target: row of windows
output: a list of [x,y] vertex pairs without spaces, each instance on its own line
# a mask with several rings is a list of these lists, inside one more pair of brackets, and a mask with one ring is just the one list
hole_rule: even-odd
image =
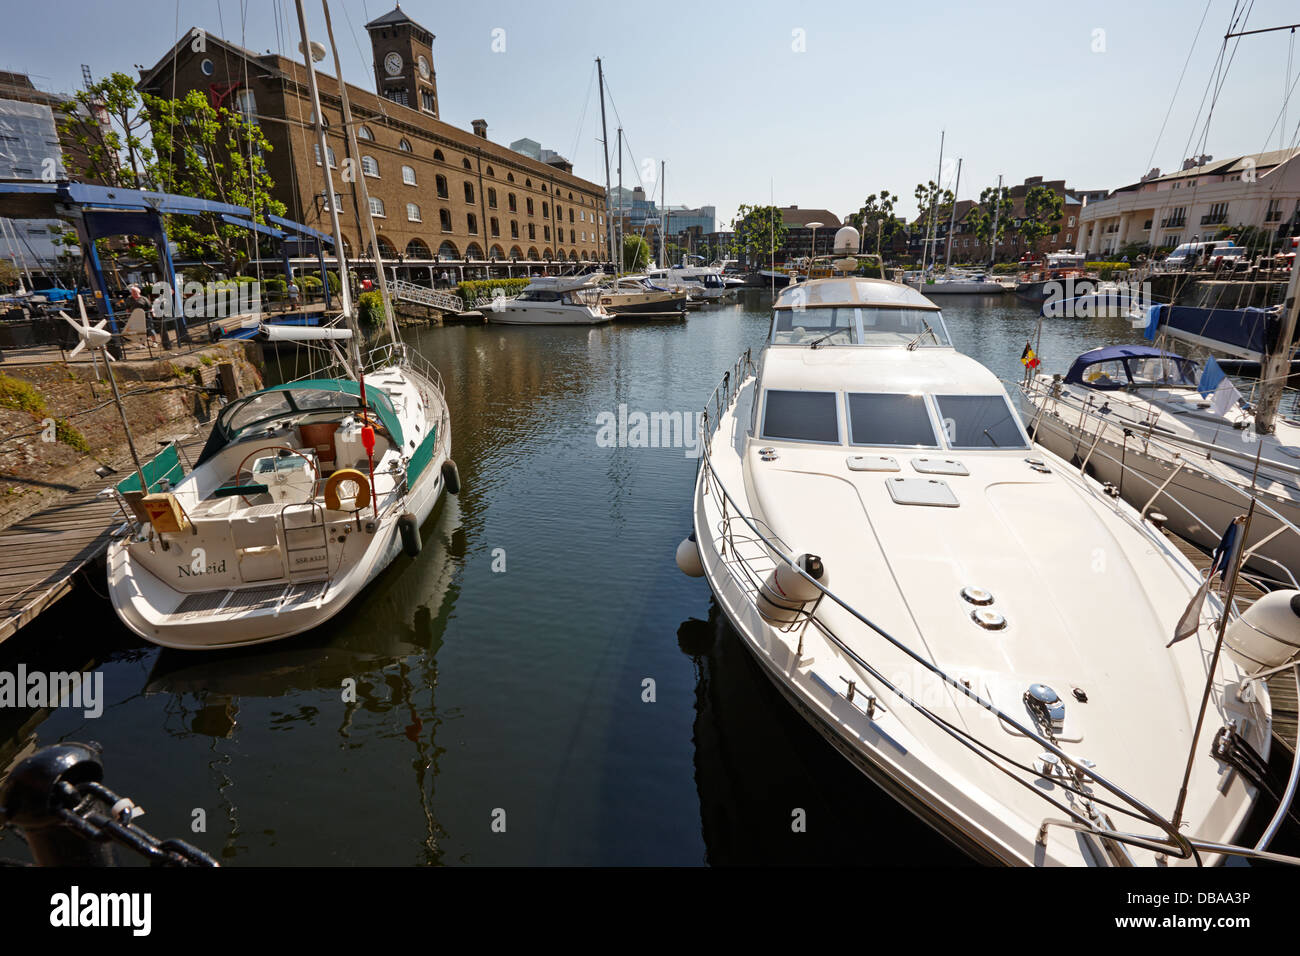
[[[859,446],[965,450],[1028,447],[1025,436],[1005,395],[933,395],[933,415],[926,395],[897,393],[844,393],[849,444]],[[839,392],[770,390],[765,393],[761,434],[765,439],[835,444],[843,444]]]
[[[603,217],[592,212],[589,220],[587,210],[570,207],[568,211],[569,223],[590,221],[594,227],[597,223],[603,225]],[[378,163],[371,155],[363,154],[361,158],[361,167],[364,174],[373,178],[381,178]],[[435,187],[437,198],[449,199],[448,179],[443,174],[435,174]],[[418,186],[416,170],[408,165],[401,165],[402,180],[405,185]],[[476,201],[474,185],[467,181],[462,183],[465,201],[471,205]],[[486,197],[488,209],[498,209],[498,195],[495,187],[488,187]],[[515,193],[507,193],[508,211],[518,212],[518,201]],[[525,205],[528,216],[536,215],[533,197],[525,197]],[[550,204],[546,201],[541,201],[542,218],[550,218]],[[336,167],[336,157],[332,148],[327,147],[327,153],[331,167]],[[320,165],[320,145],[314,145],[315,164]],[[557,203],[555,207],[556,218],[563,219],[564,209]]]
[[[464,259],[474,261],[493,260],[504,261],[510,258],[525,261],[553,260],[557,255],[549,246],[540,252],[536,247],[530,247],[526,252],[518,246],[512,246],[508,256],[500,244],[493,244],[485,257],[481,246],[471,241],[466,247]],[[407,259],[434,259],[429,246],[422,239],[414,238],[407,243],[404,254]],[[594,250],[570,249],[567,254],[560,248],[557,259],[570,261],[589,260],[595,257]],[[445,240],[439,247],[436,258],[443,260],[460,260],[462,257],[455,244]],[[378,239],[380,255],[387,259],[395,259],[399,253],[388,238],[381,235]],[[344,238],[344,254],[350,256],[354,253],[351,243]]]

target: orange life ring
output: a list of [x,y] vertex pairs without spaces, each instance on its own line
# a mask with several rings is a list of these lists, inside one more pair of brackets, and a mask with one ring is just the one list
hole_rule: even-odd
[[336,470],[327,480],[323,491],[326,508],[332,511],[346,510],[341,507],[339,486],[345,482],[354,482],[358,489],[353,502],[353,511],[360,511],[370,503],[371,488],[366,475],[359,470],[348,468]]

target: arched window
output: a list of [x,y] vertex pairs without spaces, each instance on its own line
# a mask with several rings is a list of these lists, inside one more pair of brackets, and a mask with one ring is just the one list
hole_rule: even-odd
[[510,257],[513,259],[523,258],[523,252],[519,246],[513,246],[510,251]]
[[358,139],[373,141],[374,138],[372,132],[369,127],[365,125],[358,126],[357,133]]
[[526,210],[528,215],[530,216],[534,215],[534,205],[532,197],[526,197]]
[[464,190],[465,201],[470,204],[475,203],[473,186],[470,182],[466,182],[463,184]]
[[527,258],[531,261],[539,261],[539,256],[536,247],[530,247],[528,251]]
[[525,183],[526,188],[531,188],[532,184],[531,185],[531,180],[530,178],[526,178]]
[[507,202],[508,200],[508,208],[512,213],[517,212],[517,201],[516,194],[512,193],[508,193]]
[[430,249],[421,239],[416,238],[409,241],[406,247],[406,257],[416,259],[427,259],[431,258]]
[[541,185],[541,191],[543,192],[547,192],[548,188],[546,184]]
[[363,154],[361,158],[361,164],[364,175],[379,178],[379,167],[377,162],[373,156]]
[[401,167],[403,183],[409,185],[417,185],[416,174],[414,168],[408,165],[404,165]]
[[569,234],[569,240],[571,244],[576,243],[576,237],[575,230],[570,229]]
[[438,258],[441,260],[455,260],[460,258],[459,253],[454,244],[449,241],[444,241],[440,246],[438,252]]
[[382,217],[386,216],[383,200],[372,196],[369,199],[369,208],[372,216]]
[[468,158],[464,158],[462,161],[463,168],[468,170],[472,170],[472,164]]
[[486,175],[495,178],[495,175],[493,167],[489,165],[486,169]]
[[468,213],[466,217],[467,225],[467,231],[471,234],[478,234],[477,220],[476,215],[472,213]]
[[572,262],[578,262],[578,255],[576,250],[571,250],[569,256],[569,260]]
[[543,218],[550,218],[548,203],[544,201],[542,203],[542,214]]
[[573,199],[573,194],[570,190],[567,195],[569,200],[572,201]]
[[377,238],[380,256],[387,258],[395,257],[397,254],[397,250],[385,236],[379,235]]
[[490,247],[489,254],[489,258],[495,261],[504,258],[504,253],[501,246],[495,244]]
[[[336,155],[333,147],[327,146],[327,154],[330,168],[337,168]],[[316,165],[321,165],[320,152],[319,144],[313,144],[313,149]]]
[[510,227],[511,238],[515,239],[519,239],[519,228],[517,220],[511,220]]
[[496,217],[491,217],[489,221],[490,233],[491,236],[496,237],[500,235],[499,219]]
[[440,149],[435,149],[433,154],[433,158],[438,161],[444,161],[444,155]]
[[482,260],[484,257],[480,246],[476,243],[471,243],[466,250],[466,259],[471,260]]
[[402,138],[399,144],[399,148],[403,151],[408,152],[412,152],[412,148],[410,142],[406,138]]
[[452,232],[452,223],[450,211],[444,208],[439,210],[440,227],[443,232]]
[[436,193],[439,198],[445,199],[449,198],[448,184],[446,178],[441,174],[437,174],[435,179]]
[[553,260],[553,254],[551,249],[548,246],[543,253],[543,257],[548,261]]
[[487,201],[488,207],[493,209],[497,208],[497,194],[495,188],[489,187],[487,194]]
[[420,206],[418,204],[414,203],[407,203],[406,208],[408,221],[415,222],[422,222]]
[[514,173],[508,172],[507,177],[508,182],[513,183],[515,180],[513,174]]

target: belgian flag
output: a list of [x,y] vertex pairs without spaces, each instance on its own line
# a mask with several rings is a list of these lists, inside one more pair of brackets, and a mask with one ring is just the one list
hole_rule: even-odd
[[1033,350],[1028,340],[1020,358],[1021,363],[1028,368],[1033,369],[1038,367],[1040,361]]

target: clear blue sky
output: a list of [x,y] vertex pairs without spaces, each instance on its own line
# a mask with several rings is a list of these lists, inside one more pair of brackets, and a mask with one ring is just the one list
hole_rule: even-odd
[[[608,114],[611,149],[620,117],[635,161],[625,161],[624,183],[636,185],[636,169],[666,160],[669,204],[716,205],[724,227],[740,203],[796,204],[845,214],[882,187],[904,195],[903,211],[914,211],[913,188],[936,174],[940,129],[946,130],[946,158],[964,157],[960,195],[971,198],[1002,174],[1010,184],[1036,174],[1087,189],[1112,188],[1134,181],[1153,164],[1169,172],[1194,152],[1203,128],[1195,120],[1233,9],[1233,0],[1211,0],[1199,42],[1191,48],[1206,0],[1077,3],[1007,2],[954,3],[774,2],[668,4],[495,2],[457,3],[405,0],[403,10],[435,34],[434,57],[443,119],[468,130],[471,119],[487,118],[490,138],[504,144],[526,135],[572,158],[577,174],[603,182],[593,58],[603,56],[613,107]],[[292,0],[45,0],[37,2],[7,2],[0,67],[30,73],[38,86],[62,92],[79,87],[83,61],[98,76],[156,62],[182,32],[195,25],[255,49],[295,54],[298,38]],[[1279,146],[1278,132],[1267,138],[1282,105],[1290,35],[1284,32],[1240,40],[1204,149],[1218,158]],[[331,7],[347,80],[373,89],[365,21],[392,9],[390,0],[333,0]],[[1295,0],[1256,0],[1245,26],[1257,28],[1300,21]],[[324,39],[319,0],[304,0],[314,39]],[[1156,139],[1190,48],[1192,58],[1162,138]],[[1289,132],[1300,119],[1299,90],[1286,111]],[[494,29],[504,29],[505,52],[493,52]],[[1297,49],[1290,76],[1300,71]]]

